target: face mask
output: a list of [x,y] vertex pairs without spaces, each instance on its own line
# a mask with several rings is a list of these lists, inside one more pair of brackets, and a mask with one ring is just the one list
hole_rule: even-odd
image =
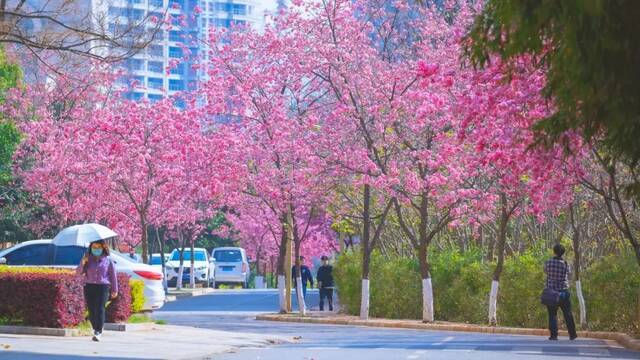
[[103,251],[103,249],[101,248],[92,248],[91,251],[92,254],[97,257],[98,256],[102,255]]

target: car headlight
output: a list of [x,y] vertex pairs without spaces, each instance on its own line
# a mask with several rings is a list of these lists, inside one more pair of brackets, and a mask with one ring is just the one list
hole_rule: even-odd
[[206,266],[200,266],[202,267],[197,267],[196,270],[201,271],[201,270],[205,270],[206,268]]

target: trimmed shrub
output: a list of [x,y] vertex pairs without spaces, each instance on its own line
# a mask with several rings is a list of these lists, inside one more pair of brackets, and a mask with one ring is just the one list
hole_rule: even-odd
[[[493,266],[478,260],[471,262],[460,268],[459,274],[453,278],[449,286],[440,282],[434,283],[435,291],[434,296],[435,315],[436,319],[441,320],[479,324],[486,323],[488,318],[488,310],[490,283],[493,271]],[[439,270],[436,269],[435,275],[437,280]]]
[[[630,251],[620,255],[609,256],[588,267],[583,273],[582,281],[587,308],[587,319],[591,330],[606,331],[621,331],[633,334],[640,334],[640,272],[634,255]],[[472,250],[464,253],[446,250],[431,254],[431,272],[434,289],[435,319],[440,320],[481,324],[487,324],[489,295],[495,263],[483,262],[480,252]],[[497,315],[499,324],[505,326],[547,328],[547,310],[538,300],[544,285],[543,263],[549,257],[536,249],[521,254],[507,257],[500,282]],[[420,272],[416,260],[392,257],[386,258],[375,251],[372,255],[370,279],[371,294],[370,305],[371,315],[376,317],[421,319],[422,301]],[[361,257],[359,252],[349,251],[339,256],[334,267],[334,273],[340,302],[345,312],[357,315],[360,309],[361,275]],[[578,317],[578,307],[572,280],[571,284],[574,319]],[[558,321],[563,322],[561,314]]]
[[[588,268],[584,273],[582,281],[587,311],[587,320],[590,328],[595,330],[612,331],[622,331],[632,334],[640,335],[640,272],[634,253],[630,250],[620,255],[612,255],[605,257]],[[577,299],[572,302],[577,304]]]
[[72,274],[76,273],[72,270],[60,268],[56,268],[34,267],[23,266],[19,267],[8,266],[4,265],[0,265],[0,273],[26,273],[49,274]]
[[109,302],[106,309],[106,322],[111,323],[119,323],[126,322],[132,313],[132,303],[131,288],[129,284],[130,276],[122,273],[117,273],[118,281],[118,295],[116,299]]
[[139,313],[143,308],[145,303],[144,288],[144,282],[140,280],[130,280],[129,283],[131,290],[131,309],[133,313]]
[[485,280],[485,276],[490,276],[490,268],[482,263],[482,255],[480,251],[474,249],[464,253],[455,250],[445,250],[430,254],[431,272],[434,295],[434,305],[435,317],[439,320],[465,322],[477,321],[477,314],[482,306],[487,304],[488,285]]
[[[421,301],[421,283],[417,263],[412,259],[399,258],[387,259],[374,250],[372,254],[370,269],[370,314],[374,317],[401,318],[419,318],[422,312]],[[338,258],[334,270],[340,303],[346,312],[352,314],[358,314],[360,307],[361,285],[361,255],[358,251],[341,254]]]
[[342,309],[347,313],[355,315],[359,313],[360,305],[361,281],[360,283],[362,258],[359,251],[355,251],[347,251],[341,254],[337,257],[333,272],[337,289],[337,293]]
[[4,267],[0,272],[0,317],[20,321],[23,325],[44,327],[63,328],[76,326],[84,320],[83,286],[81,280],[76,276],[68,271],[40,271],[36,272],[25,270],[16,270]]
[[[498,298],[498,307],[497,312],[498,322],[502,325],[520,327],[526,327],[543,328],[547,327],[547,309],[539,302],[540,294],[544,286],[544,274],[543,267],[545,258],[526,251],[523,255],[508,257],[505,261],[504,269],[501,277]],[[575,297],[572,303],[576,303]]]

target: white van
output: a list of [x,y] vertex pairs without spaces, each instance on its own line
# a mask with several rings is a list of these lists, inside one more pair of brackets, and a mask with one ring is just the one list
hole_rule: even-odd
[[215,279],[213,284],[216,289],[222,284],[239,284],[244,288],[248,288],[248,282],[250,274],[248,259],[245,251],[243,248],[235,247],[220,247],[212,250],[212,257],[215,263]]

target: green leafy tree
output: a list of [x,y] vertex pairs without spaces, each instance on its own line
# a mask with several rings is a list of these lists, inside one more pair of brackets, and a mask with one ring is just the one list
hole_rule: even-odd
[[[21,139],[21,135],[19,131],[11,120],[0,114],[0,242],[19,242],[29,239],[31,234],[23,225],[33,216],[37,209],[28,205],[33,199],[20,188],[20,183],[12,176],[13,156]],[[9,60],[1,47],[0,50],[0,103],[5,103],[7,91],[20,85],[22,74],[20,67],[15,63]]]

